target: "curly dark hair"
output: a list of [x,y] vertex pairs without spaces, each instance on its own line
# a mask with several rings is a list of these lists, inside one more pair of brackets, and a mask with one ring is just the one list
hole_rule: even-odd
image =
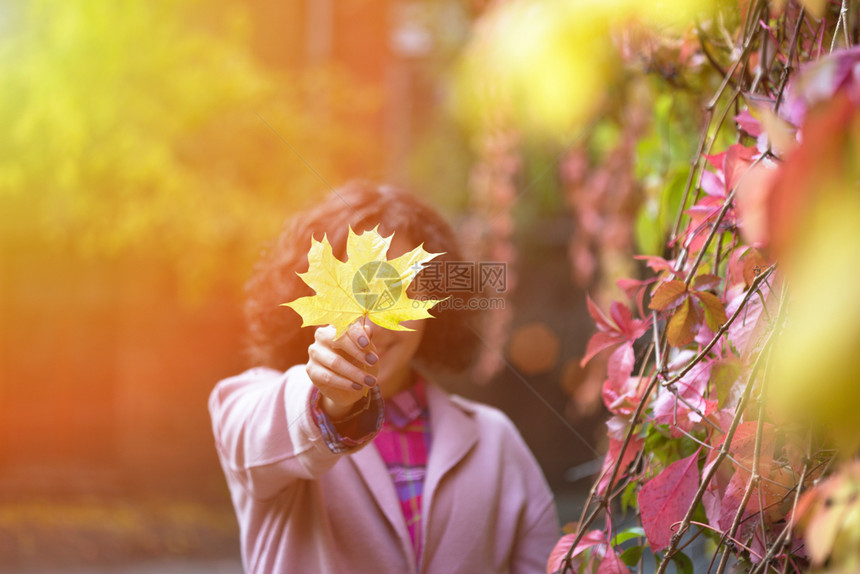
[[[251,362],[257,366],[267,366],[281,370],[308,361],[307,348],[313,341],[313,329],[302,329],[299,315],[281,304],[314,293],[296,274],[308,270],[307,256],[312,236],[320,241],[325,233],[336,257],[343,261],[349,225],[357,233],[379,226],[379,232],[386,237],[395,231],[404,235],[416,245],[422,243],[428,252],[444,254],[433,260],[461,261],[463,257],[452,229],[440,214],[412,194],[394,187],[357,180],[346,183],[320,204],[287,220],[277,241],[264,252],[246,285],[245,312],[248,330],[248,352]],[[415,359],[424,366],[450,371],[461,371],[470,364],[478,340],[473,328],[475,311],[468,308],[468,293],[442,293],[437,291],[427,294],[435,298],[452,297],[460,300],[461,305],[447,305],[442,311],[430,310],[435,318],[429,321]]]

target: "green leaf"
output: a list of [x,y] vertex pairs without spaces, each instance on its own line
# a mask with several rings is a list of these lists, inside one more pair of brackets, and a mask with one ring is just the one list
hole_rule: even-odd
[[623,551],[620,556],[621,560],[629,567],[633,567],[637,565],[643,553],[643,546],[633,546]]
[[631,539],[644,537],[645,535],[644,529],[640,526],[633,526],[620,532],[613,538],[612,543],[613,546],[618,546]]
[[693,574],[694,570],[692,561],[687,555],[681,552],[677,552],[672,558],[672,560],[675,564],[676,568],[678,574]]
[[636,508],[637,493],[635,481],[631,481],[625,488],[621,495],[620,503],[622,512],[626,512],[627,508]]

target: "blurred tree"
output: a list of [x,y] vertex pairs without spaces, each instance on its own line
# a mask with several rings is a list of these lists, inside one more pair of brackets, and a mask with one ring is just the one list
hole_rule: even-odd
[[258,63],[251,52],[251,22],[244,8],[236,3],[156,0],[117,4],[106,0],[71,0],[61,3],[34,0],[7,6],[0,41],[0,120],[7,130],[0,142],[0,227],[8,239],[70,248],[76,255],[109,256],[133,253],[171,263],[179,272],[184,287],[197,289],[217,278],[242,281],[263,240],[272,235],[291,209],[308,201],[311,195],[339,182],[338,158],[375,153],[355,118],[375,104],[375,96],[331,69],[318,68],[301,71],[271,70]]

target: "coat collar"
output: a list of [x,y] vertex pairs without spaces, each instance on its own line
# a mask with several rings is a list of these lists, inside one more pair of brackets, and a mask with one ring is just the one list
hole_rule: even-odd
[[[431,444],[423,493],[423,517],[424,523],[431,512],[435,492],[445,475],[463,459],[477,442],[478,429],[470,407],[461,401],[454,401],[447,393],[427,381],[425,388],[432,432]],[[411,564],[415,563],[411,542],[397,495],[385,464],[377,449],[370,444],[350,457],[378,506],[396,534],[403,552],[412,557]]]

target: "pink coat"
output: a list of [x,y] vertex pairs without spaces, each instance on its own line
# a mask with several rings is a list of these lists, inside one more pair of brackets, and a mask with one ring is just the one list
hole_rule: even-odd
[[510,420],[497,409],[455,396],[450,396],[432,384],[426,385],[433,439],[423,495],[424,540],[421,564],[417,564],[394,487],[382,458],[372,443],[351,453],[336,455],[328,449],[307,408],[312,385],[301,364],[283,373],[260,367],[220,382],[212,392],[209,403],[217,449],[239,521],[243,562],[247,573],[443,574],[544,573],[547,559],[560,533],[553,497],[535,459]]

